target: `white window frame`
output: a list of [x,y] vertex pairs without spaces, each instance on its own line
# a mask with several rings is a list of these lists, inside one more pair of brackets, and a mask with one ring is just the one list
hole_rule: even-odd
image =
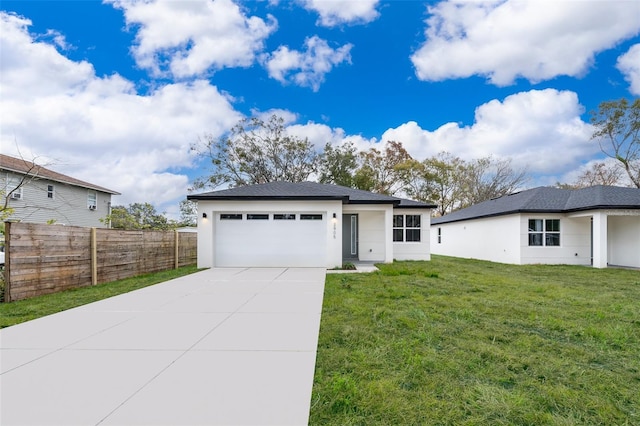
[[[545,218],[529,218],[527,222],[528,233],[527,238],[529,247],[561,247],[561,220],[557,218],[553,219]],[[540,236],[535,239],[540,241],[533,241],[532,236]],[[557,241],[557,244],[549,244],[555,241]],[[552,225],[557,224],[557,228]],[[533,228],[532,226],[532,222],[534,222]]]
[[87,197],[87,208],[90,210],[97,210],[98,196],[97,191],[93,190],[88,190]]
[[[393,215],[393,243],[420,243],[422,240],[422,215],[418,214],[400,214],[396,215]],[[409,231],[415,231],[418,230],[418,239],[414,240],[408,241],[407,236],[409,235]],[[418,226],[415,226],[415,222],[413,222],[412,226],[409,226],[409,217],[411,217],[411,221],[414,221],[417,216],[418,220]],[[400,233],[395,231],[401,231],[401,239],[397,237]],[[397,220],[401,218],[401,222]]]
[[[5,190],[7,195],[10,200],[23,200],[24,198],[23,190],[24,184],[20,178],[10,177],[7,175],[6,185]],[[11,191],[11,195],[8,195],[10,193]],[[20,184],[23,183],[23,185]]]
[[52,184],[47,184],[47,198],[53,200],[55,199],[55,186]]

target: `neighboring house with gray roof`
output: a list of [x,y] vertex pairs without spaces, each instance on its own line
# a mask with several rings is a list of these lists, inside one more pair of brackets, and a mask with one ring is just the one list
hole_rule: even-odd
[[340,186],[308,182],[297,183],[283,182],[264,183],[187,196],[198,204],[198,267],[274,267],[279,266],[324,267],[331,268],[339,266],[345,261],[364,261],[391,262],[395,259],[404,260],[430,260],[429,225],[431,210],[435,205]]
[[107,217],[110,213],[112,195],[119,195],[118,192],[65,175],[23,159],[0,154],[0,187],[2,191],[2,204],[6,201],[13,212],[7,220],[35,223],[54,223],[72,226],[101,227],[107,226],[99,220]]
[[480,259],[513,264],[564,264],[591,265],[600,268],[610,265],[615,266],[640,267],[640,189],[598,185],[587,188],[574,190],[549,187],[539,187],[492,199],[431,220],[431,253],[460,257]]

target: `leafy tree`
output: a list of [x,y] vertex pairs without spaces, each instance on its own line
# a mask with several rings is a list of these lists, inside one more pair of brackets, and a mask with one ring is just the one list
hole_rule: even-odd
[[423,201],[431,200],[437,204],[436,214],[442,216],[460,208],[462,204],[463,179],[465,168],[465,161],[447,152],[441,152],[433,157],[425,159],[422,164],[425,166],[425,179],[427,180],[426,191]]
[[335,147],[328,143],[324,147],[323,153],[319,156],[318,169],[318,179],[320,183],[327,183],[350,187],[354,187],[354,175],[358,166],[358,157],[355,146],[351,143],[346,143]]
[[359,153],[360,165],[354,176],[354,185],[356,188],[375,192],[388,195],[393,195],[402,189],[406,181],[407,163],[413,160],[412,158],[403,146],[401,142],[391,141],[386,143],[383,151],[373,148]]
[[623,98],[617,101],[608,101],[600,103],[598,110],[591,113],[591,122],[594,127],[592,138],[598,141],[601,150],[605,155],[618,161],[635,187],[640,188],[640,98],[636,98],[632,103]]
[[307,180],[316,169],[317,155],[308,139],[303,139],[287,134],[283,118],[273,115],[267,122],[257,118],[244,119],[233,127],[228,135],[217,140],[209,135],[204,137],[204,150],[199,152],[209,158],[213,167],[210,175],[196,180],[194,188],[218,187],[223,184],[235,186],[264,183],[276,181],[301,182]]
[[165,216],[157,212],[154,206],[149,203],[132,203],[128,207],[122,206],[113,206],[111,213],[105,222],[111,222],[111,227],[115,229],[136,230],[141,230],[145,229],[154,230],[164,230],[174,228],[175,224],[169,222]]
[[185,199],[180,202],[179,206],[180,210],[180,226],[195,226],[197,222],[197,203],[190,200]]
[[527,179],[525,170],[514,170],[511,165],[511,160],[499,160],[489,157],[473,160],[468,162],[447,152],[441,152],[435,156],[426,159],[422,162],[404,163],[410,164],[411,172],[404,175],[405,179],[404,191],[410,196],[418,200],[435,202],[438,206],[435,215],[443,215],[479,202],[511,193],[523,185]]

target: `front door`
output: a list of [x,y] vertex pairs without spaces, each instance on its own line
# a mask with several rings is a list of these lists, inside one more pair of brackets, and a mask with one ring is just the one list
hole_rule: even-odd
[[346,260],[358,260],[358,214],[343,214],[342,236],[343,242],[342,257]]

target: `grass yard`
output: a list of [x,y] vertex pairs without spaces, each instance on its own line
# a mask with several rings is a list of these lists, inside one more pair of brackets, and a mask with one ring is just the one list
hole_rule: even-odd
[[381,271],[370,274],[340,274],[327,276],[313,392],[310,423],[316,425],[586,425],[640,425],[640,271],[564,266],[516,266],[435,256],[431,262],[400,262],[380,266]]
[[0,303],[0,328],[6,327],[58,312],[75,307],[124,293],[193,273],[198,271],[195,265],[156,273],[148,274],[94,286],[84,287],[8,303]]

